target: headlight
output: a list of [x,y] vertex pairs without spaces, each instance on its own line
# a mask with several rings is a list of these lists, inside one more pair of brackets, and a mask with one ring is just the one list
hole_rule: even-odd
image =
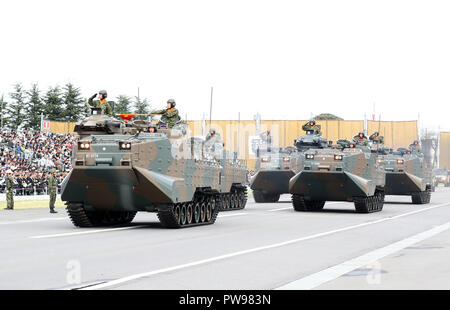
[[404,160],[402,159],[397,159],[397,164],[404,164]]
[[120,142],[119,145],[119,149],[122,150],[130,150],[131,148],[131,143],[129,142]]
[[383,159],[382,158],[378,158],[377,161],[378,164],[382,164],[383,163]]
[[270,157],[266,156],[265,156],[261,158],[261,161],[264,162],[269,162],[270,161]]
[[290,158],[288,157],[283,157],[283,161],[285,162],[289,162],[290,160]]
[[314,159],[314,155],[312,154],[306,154],[306,159],[310,159],[310,160]]
[[342,161],[343,157],[343,155],[334,155],[334,159],[337,160]]
[[78,149],[85,150],[89,150],[91,145],[90,142],[78,142]]

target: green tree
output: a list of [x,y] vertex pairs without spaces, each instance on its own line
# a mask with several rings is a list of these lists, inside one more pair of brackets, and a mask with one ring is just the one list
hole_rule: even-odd
[[[145,98],[142,100],[138,97],[136,95],[134,103],[134,109],[135,107],[134,113],[139,114],[145,114],[149,113],[149,104],[147,99]],[[138,119],[147,119],[147,117],[141,116],[139,117],[135,117]]]
[[322,113],[314,117],[315,120],[343,120],[343,118],[341,118],[335,115],[328,113]]
[[26,92],[27,96],[26,111],[25,123],[27,128],[38,130],[40,129],[41,121],[41,115],[44,111],[44,106],[40,95],[40,91],[37,83],[32,85],[30,90]]
[[23,89],[22,84],[19,83],[14,85],[14,91],[10,94],[11,102],[7,105],[6,110],[6,114],[9,116],[7,121],[8,125],[11,129],[16,130],[22,123],[25,117],[25,110],[24,105],[25,97],[25,93]]
[[76,121],[82,117],[85,111],[85,101],[82,96],[80,88],[76,88],[72,83],[67,83],[64,88],[63,100],[64,104],[63,119],[66,121]]
[[130,113],[131,99],[129,96],[123,95],[119,95],[117,98],[117,102],[115,105],[114,113],[121,114],[123,114]]
[[59,86],[50,87],[47,92],[44,98],[44,113],[47,119],[54,121],[59,121],[64,120],[64,116],[63,101],[62,94],[61,90]]
[[3,128],[5,117],[5,115],[7,103],[8,102],[4,101],[4,97],[3,93],[2,96],[0,98],[0,113],[1,117],[0,124],[0,128]]

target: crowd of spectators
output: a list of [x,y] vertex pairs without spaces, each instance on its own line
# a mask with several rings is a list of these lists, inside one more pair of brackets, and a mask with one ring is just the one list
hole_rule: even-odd
[[61,134],[32,131],[22,131],[18,132],[5,130],[0,131],[0,192],[5,193],[5,183],[6,171],[11,170],[13,174],[15,194],[20,195],[46,194],[49,174],[51,169],[55,169],[58,182],[58,193],[60,190],[60,185],[63,179],[71,168],[71,155],[74,138],[72,134]]

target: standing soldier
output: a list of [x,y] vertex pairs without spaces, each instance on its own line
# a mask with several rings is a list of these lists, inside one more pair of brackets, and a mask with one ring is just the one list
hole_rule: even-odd
[[55,176],[55,169],[51,169],[50,171],[50,175],[48,181],[48,190],[50,198],[49,204],[50,212],[51,213],[56,213],[58,212],[54,210],[55,206],[56,197],[57,191],[57,179]]
[[306,131],[310,131],[313,130],[315,135],[321,135],[321,127],[320,125],[316,125],[316,123],[314,119],[311,119],[310,121],[306,123],[302,126],[302,130]]
[[168,128],[173,128],[176,124],[179,119],[179,113],[177,109],[175,108],[176,104],[175,100],[170,98],[167,102],[167,109],[157,110],[150,113],[153,114],[159,114],[166,119],[166,121]]
[[107,100],[106,101],[107,95],[107,94],[106,90],[100,90],[98,94],[100,100],[93,100],[97,95],[97,93],[93,95],[93,96],[89,98],[88,102],[91,107],[101,108],[104,115],[105,114],[111,116],[113,115],[113,112],[111,106]]
[[369,138],[369,140],[376,144],[384,144],[384,136],[380,136],[379,132],[377,130],[376,132],[372,134]]
[[14,180],[12,176],[12,172],[11,170],[7,170],[6,173],[7,173],[6,180],[5,184],[6,188],[7,208],[6,206],[5,210],[12,210],[14,207],[14,190],[13,186],[14,184]]

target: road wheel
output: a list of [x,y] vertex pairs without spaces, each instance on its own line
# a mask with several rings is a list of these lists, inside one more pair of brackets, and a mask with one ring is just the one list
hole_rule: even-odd
[[200,223],[200,217],[201,209],[200,204],[201,203],[197,202],[194,204],[193,213],[193,219],[195,223]]
[[211,202],[208,202],[206,205],[206,222],[207,222],[211,221],[212,215],[213,209],[212,211],[212,206]]
[[202,202],[200,206],[200,222],[204,223],[206,216],[206,203],[204,202]]
[[187,218],[187,213],[186,204],[183,203],[180,207],[180,223],[182,226],[186,224]]
[[181,209],[179,204],[178,204],[174,206],[174,212],[175,220],[179,223],[180,223]]
[[193,205],[192,203],[188,203],[186,209],[186,220],[187,224],[191,224],[193,219]]

